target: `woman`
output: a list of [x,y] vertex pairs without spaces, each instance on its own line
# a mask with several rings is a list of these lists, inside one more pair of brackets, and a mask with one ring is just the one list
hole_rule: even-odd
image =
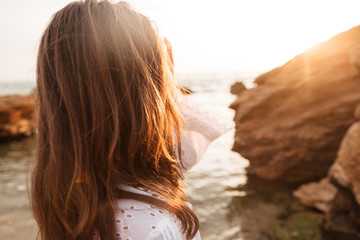
[[[42,36],[37,59],[38,123],[37,146],[37,160],[32,179],[32,204],[34,216],[39,226],[39,235],[42,240],[87,239],[200,239],[198,219],[187,202],[187,198],[183,191],[183,169],[193,164],[184,162],[182,155],[194,156],[181,151],[181,137],[183,120],[176,103],[178,88],[173,80],[171,56],[167,53],[166,45],[149,19],[131,9],[127,3],[122,2],[114,4],[105,1],[87,0],[83,2],[73,2],[55,14]],[[189,140],[184,141],[190,147]]]

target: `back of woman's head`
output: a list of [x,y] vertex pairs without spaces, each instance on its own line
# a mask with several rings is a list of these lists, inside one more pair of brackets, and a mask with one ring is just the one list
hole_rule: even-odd
[[[37,64],[38,120],[37,149],[37,162],[33,173],[32,188],[32,203],[34,215],[39,225],[41,239],[88,239],[95,229],[103,239],[113,239],[113,231],[114,199],[130,197],[117,188],[118,184],[141,185],[163,195],[167,200],[163,206],[173,213],[183,222],[184,230],[189,238],[195,234],[198,228],[198,223],[195,215],[185,204],[186,198],[181,188],[182,174],[180,169],[181,161],[176,158],[174,142],[180,142],[181,117],[174,102],[174,94],[176,87],[172,80],[172,63],[162,39],[149,19],[131,9],[127,3],[122,2],[114,4],[104,1],[88,0],[84,2],[73,2],[55,14],[45,31],[40,42]],[[133,198],[142,198],[134,194]]]

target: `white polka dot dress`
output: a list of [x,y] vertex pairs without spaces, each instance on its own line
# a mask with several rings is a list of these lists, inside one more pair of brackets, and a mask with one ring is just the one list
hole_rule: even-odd
[[[121,199],[117,201],[117,207],[114,220],[116,226],[115,239],[128,240],[185,240],[186,236],[182,232],[181,222],[172,214],[165,210],[149,204],[137,200]],[[141,188],[135,188],[121,185],[120,188],[123,190],[136,193],[154,197],[154,196],[160,199],[162,198],[152,193]],[[193,240],[201,240],[199,231]]]

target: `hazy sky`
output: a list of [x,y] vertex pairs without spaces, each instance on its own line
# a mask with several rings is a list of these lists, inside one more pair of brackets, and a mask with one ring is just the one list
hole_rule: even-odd
[[[211,0],[128,0],[136,9],[153,19],[158,25],[162,34],[173,43],[176,73],[240,72],[247,72],[257,70],[268,70],[284,63],[294,56],[315,44],[328,39],[334,35],[360,24],[360,0],[354,0]],[[64,0],[20,0],[16,1],[2,1],[0,11],[0,81],[15,81],[35,79],[35,59],[40,36],[52,14],[72,1]]]

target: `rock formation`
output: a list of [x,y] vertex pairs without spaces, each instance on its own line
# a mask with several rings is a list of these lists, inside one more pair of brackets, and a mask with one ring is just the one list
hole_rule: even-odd
[[32,94],[27,96],[15,95],[0,96],[0,141],[4,142],[5,141],[11,140],[19,137],[31,135],[35,130],[33,115],[35,102],[35,96],[36,95]]
[[239,153],[250,161],[248,172],[262,178],[275,180],[299,182],[318,180],[327,175],[328,170],[334,161],[341,141],[351,124],[355,123],[354,110],[360,99],[360,26],[336,36],[328,41],[318,45],[297,56],[282,66],[260,76],[255,81],[256,87],[242,91],[230,107],[236,111],[234,120],[236,124],[235,140],[233,150]]
[[353,124],[349,129],[341,143],[337,158],[336,159],[329,172],[329,176],[337,188],[337,193],[335,199],[331,202],[330,209],[325,212],[325,219],[323,227],[326,239],[332,240],[333,239],[344,239],[351,240],[360,239],[360,118],[358,110],[360,109],[360,103],[355,112],[355,114],[359,121]]

